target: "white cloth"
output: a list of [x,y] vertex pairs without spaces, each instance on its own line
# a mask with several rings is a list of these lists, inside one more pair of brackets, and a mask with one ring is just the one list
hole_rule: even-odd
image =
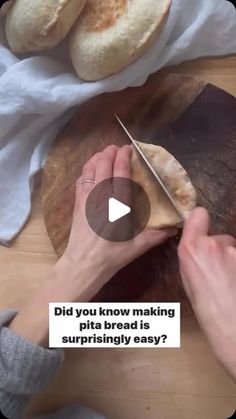
[[50,144],[68,116],[67,111],[94,96],[104,92],[117,91],[130,86],[142,85],[150,74],[167,65],[178,63],[185,60],[208,55],[222,55],[236,52],[236,13],[233,5],[226,0],[172,0],[172,5],[167,23],[159,39],[140,59],[118,74],[101,81],[88,83],[80,81],[77,77],[71,65],[66,46],[66,41],[52,51],[19,59],[10,52],[4,34],[4,17],[0,21],[0,201],[0,242],[6,245],[10,243],[22,228],[30,213],[31,205],[30,199],[33,186],[33,175],[43,166]]

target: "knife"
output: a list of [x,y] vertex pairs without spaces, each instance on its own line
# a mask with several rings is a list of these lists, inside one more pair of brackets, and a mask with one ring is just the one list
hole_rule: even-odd
[[147,158],[139,146],[137,142],[132,136],[122,122],[119,117],[115,114],[115,116],[119,123],[130,139],[133,145],[142,159],[146,164],[149,169],[162,188],[169,200],[172,204],[179,216],[181,220],[181,222],[184,222],[186,218],[183,212],[177,203],[175,199],[170,191],[163,182],[160,176],[159,175],[148,160]]

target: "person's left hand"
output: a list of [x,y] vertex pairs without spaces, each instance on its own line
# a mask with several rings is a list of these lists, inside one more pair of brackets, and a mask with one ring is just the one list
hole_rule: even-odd
[[[77,181],[76,192],[76,202],[74,211],[72,227],[68,245],[62,260],[75,271],[87,270],[91,274],[91,279],[94,278],[93,271],[99,275],[94,288],[94,293],[98,291],[111,277],[123,267],[153,247],[158,245],[177,233],[177,229],[155,230],[146,229],[132,240],[117,243],[108,241],[100,237],[93,232],[86,219],[85,208],[87,199],[94,186],[106,179],[119,177],[130,178],[130,170],[131,146],[125,146],[119,149],[116,145],[111,145],[102,152],[94,155],[87,163],[84,167],[81,178]],[[87,179],[91,182],[86,183]]]
[[131,148],[127,146],[120,148],[110,145],[104,152],[94,155],[84,167],[81,178],[77,181],[76,190],[76,200],[70,237],[65,253],[55,265],[44,287],[40,288],[27,306],[22,309],[9,325],[10,329],[26,339],[43,346],[48,346],[48,302],[70,302],[89,301],[112,277],[116,272],[136,258],[155,246],[163,242],[168,238],[176,234],[176,229],[162,230],[145,230],[138,236],[131,240],[119,243],[106,241],[94,233],[88,224],[85,213],[86,200],[94,186],[103,180],[116,177],[130,178],[130,166]]

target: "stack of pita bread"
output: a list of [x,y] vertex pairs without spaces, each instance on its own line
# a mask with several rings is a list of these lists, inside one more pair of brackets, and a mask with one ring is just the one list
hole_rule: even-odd
[[64,39],[71,30],[69,46],[72,62],[78,75],[82,80],[93,81],[105,78],[124,69],[143,54],[158,38],[167,19],[171,4],[171,0],[32,0],[10,0],[6,21],[6,36],[11,49],[15,54],[24,54],[54,47]]
[[[90,81],[94,81],[105,78],[122,70],[128,66],[145,52],[158,38],[167,19],[172,0],[11,0],[6,11],[6,36],[11,49],[15,54],[24,54],[51,48],[60,43],[70,31],[69,45],[70,53],[73,65],[80,79]],[[196,193],[186,172],[178,162],[164,148],[148,144],[139,143],[145,154],[170,190],[186,217],[196,205]],[[159,185],[146,168],[134,149],[131,164],[131,171],[132,179],[141,185],[149,197],[151,205],[151,216],[148,224],[149,228],[163,228],[169,226],[179,226],[180,222],[179,216]],[[142,203],[137,199],[136,205],[140,210],[140,218],[142,215]]]

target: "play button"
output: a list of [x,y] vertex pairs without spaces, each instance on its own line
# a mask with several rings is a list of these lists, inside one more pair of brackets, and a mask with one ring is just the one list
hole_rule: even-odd
[[109,241],[116,242],[128,241],[132,239],[143,231],[149,220],[151,208],[148,196],[140,185],[127,178],[120,178],[118,177],[105,180],[99,183],[93,188],[88,197],[86,204],[86,214],[87,220],[92,230],[99,236]]
[[109,222],[113,223],[131,212],[131,208],[114,198],[110,198],[109,201],[108,218]]

